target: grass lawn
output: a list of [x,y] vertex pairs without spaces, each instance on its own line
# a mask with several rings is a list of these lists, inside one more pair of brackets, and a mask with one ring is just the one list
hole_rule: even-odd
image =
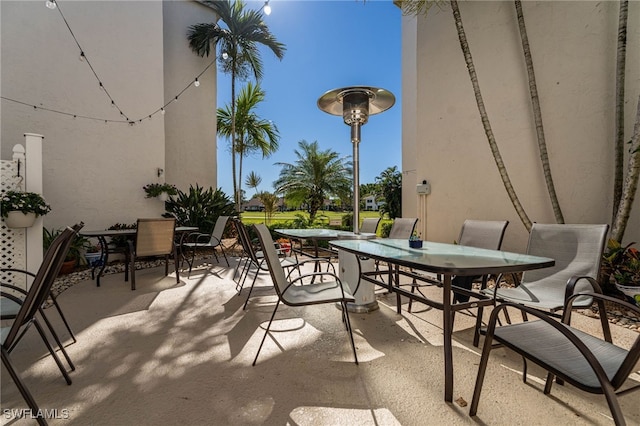
[[[301,214],[308,218],[308,212],[297,210],[299,211],[276,212],[268,223],[270,224],[280,222],[284,222],[296,219],[296,214]],[[242,220],[246,225],[257,223],[265,223],[265,216],[264,212],[242,212]],[[318,221],[321,220],[328,226],[330,219],[341,219],[343,215],[347,214],[349,212],[319,211],[316,217]],[[374,217],[379,217],[379,213],[376,211],[360,211],[360,219]],[[384,217],[380,223],[390,222],[392,221]]]

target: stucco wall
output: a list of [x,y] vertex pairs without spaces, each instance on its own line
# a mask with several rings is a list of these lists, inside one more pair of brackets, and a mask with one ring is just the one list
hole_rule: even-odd
[[[199,78],[200,86],[186,91],[177,101],[168,106],[165,116],[166,164],[166,181],[175,184],[184,191],[188,190],[189,186],[197,184],[205,188],[217,186],[216,111],[216,63]],[[187,31],[190,26],[199,23],[214,23],[217,18],[210,8],[197,2],[184,1],[168,1],[163,3],[164,17],[164,56],[165,104],[169,101],[198,75],[215,59],[215,50],[210,57],[199,58],[188,46]]]
[[[166,115],[156,114],[150,120],[147,116],[165,104],[166,91],[179,92],[203,67],[203,60],[190,52],[186,43],[186,26],[181,32],[174,27],[166,34],[163,25],[163,3],[159,1],[72,1],[59,4],[68,22],[105,87],[134,125],[74,118],[2,100],[2,157],[6,158],[12,146],[21,141],[24,132],[44,134],[43,155],[44,193],[54,210],[45,218],[45,227],[58,227],[82,220],[86,229],[106,227],[115,223],[134,223],[137,217],[156,216],[163,212],[163,204],[155,199],[145,199],[142,187],[150,182],[171,182],[170,177],[180,176],[180,183],[191,180],[189,173],[214,177],[202,180],[215,187],[215,156],[202,174],[203,165],[185,163],[165,162],[166,156],[174,153],[165,144],[165,121],[176,119],[168,109]],[[1,1],[2,96],[74,114],[117,120],[121,119],[118,109],[112,107],[86,63],[79,60],[80,52],[58,11],[47,9],[41,1]],[[182,110],[195,119],[184,125],[178,121],[170,123],[178,127],[184,140],[200,140],[202,133],[209,134],[212,127],[201,130],[194,111],[215,110],[215,78],[207,75],[206,90],[188,90],[182,97]],[[177,44],[187,50],[182,58],[171,51],[171,57],[180,62],[165,83],[165,35],[181,38]],[[173,17],[178,16],[181,8],[207,9],[200,4],[183,1],[175,3]],[[167,176],[157,177],[158,168],[166,169]],[[171,136],[166,139],[171,145],[175,139]]]
[[[417,208],[415,185],[424,178],[431,182],[432,192],[428,197],[425,217],[429,240],[450,242],[456,239],[463,219],[508,219],[510,223],[503,248],[520,252],[526,248],[527,233],[508,198],[486,140],[450,10],[448,6],[440,10],[433,8],[426,17],[404,18],[403,27],[415,26],[416,58],[403,58],[403,94],[403,150],[403,170],[416,169],[403,175],[405,191],[413,194],[404,198],[403,215],[410,216]],[[552,171],[566,223],[610,223],[613,161],[615,64],[618,2],[523,2],[524,11],[536,74]],[[539,159],[524,63],[513,2],[475,2],[460,2],[461,14],[493,131],[514,187],[530,219],[537,222],[554,222]],[[630,2],[627,69],[626,138],[631,138],[640,88],[640,2]],[[625,240],[640,241],[640,200],[636,199]],[[404,94],[413,87],[417,94],[417,107],[404,103]],[[413,70],[404,68],[414,60],[416,79],[410,80]],[[416,144],[407,140],[415,130]],[[405,29],[402,36],[413,37],[413,32]]]

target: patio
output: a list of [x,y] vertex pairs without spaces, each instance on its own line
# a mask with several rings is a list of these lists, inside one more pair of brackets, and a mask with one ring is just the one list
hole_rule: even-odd
[[[470,418],[463,400],[470,403],[479,360],[479,349],[472,347],[474,317],[456,314],[454,334],[454,404],[446,404],[443,399],[442,312],[414,304],[414,313],[395,314],[395,295],[378,294],[380,309],[370,314],[351,314],[360,364],[356,366],[339,314],[334,306],[313,306],[305,308],[281,308],[255,368],[251,364],[272,309],[275,297],[268,274],[261,274],[247,311],[241,311],[245,296],[237,297],[232,276],[237,258],[230,258],[231,268],[216,265],[195,269],[190,278],[184,275],[176,286],[175,277],[163,277],[162,267],[141,270],[137,276],[137,290],[132,292],[120,273],[105,276],[99,289],[93,281],[84,281],[65,291],[58,299],[79,340],[67,348],[78,369],[70,374],[74,384],[67,386],[33,329],[13,352],[12,359],[42,409],[51,410],[58,418],[48,420],[50,424],[78,425],[123,424],[253,424],[342,425],[502,424],[612,424],[604,396],[586,394],[569,386],[554,386],[550,397],[542,394],[544,372],[530,365],[528,385],[521,381],[522,360],[503,349],[493,350],[477,419]],[[10,378],[2,374],[2,424],[32,424],[32,420],[15,420],[10,413],[27,407]],[[618,398],[628,424],[640,424],[640,407],[632,394]],[[623,346],[636,337],[636,332],[613,325],[614,340]],[[575,326],[597,330],[598,320],[575,314]]]

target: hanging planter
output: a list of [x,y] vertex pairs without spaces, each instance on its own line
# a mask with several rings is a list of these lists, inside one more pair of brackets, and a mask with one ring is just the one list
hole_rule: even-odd
[[163,184],[155,183],[150,184],[146,184],[143,188],[146,194],[146,198],[157,198],[161,201],[166,202],[169,198],[169,196],[177,194],[177,189],[174,185],[165,183]]
[[40,194],[32,192],[8,191],[2,194],[1,206],[2,216],[7,227],[12,228],[25,228],[33,226],[37,217],[48,213],[51,209],[44,199]]
[[24,213],[20,211],[9,211],[4,221],[6,226],[10,228],[27,228],[33,226],[37,217],[35,213],[31,212],[27,213]]

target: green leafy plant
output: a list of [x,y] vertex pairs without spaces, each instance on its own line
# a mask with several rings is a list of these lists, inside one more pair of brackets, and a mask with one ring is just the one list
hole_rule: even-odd
[[146,198],[151,198],[158,197],[160,194],[165,193],[172,196],[177,195],[178,191],[175,185],[170,184],[166,183],[152,183],[144,186],[143,185],[143,189],[146,193]]
[[602,267],[602,272],[604,276],[608,276],[613,278],[617,284],[624,286],[640,286],[640,251],[634,247],[635,241],[624,246],[614,239],[609,239],[607,246],[607,250],[603,256]]
[[[112,237],[109,243],[110,244],[117,248],[124,248],[128,246],[127,240],[127,236],[115,236],[117,237]],[[130,224],[126,224],[116,223],[108,228],[108,230],[132,229],[137,229],[137,223]]]
[[214,190],[211,187],[206,189],[197,185],[194,187],[191,185],[187,193],[178,190],[176,196],[171,198],[164,204],[168,215],[175,217],[177,222],[177,226],[194,226],[204,233],[209,233],[212,231],[216,221],[219,216],[231,216],[235,215],[235,206],[231,198],[224,193],[221,189]]
[[391,229],[393,225],[393,222],[384,222],[380,224],[380,234],[382,238],[386,238],[389,236]]
[[[72,241],[65,259],[65,261],[78,260],[82,259],[82,253],[88,249],[91,245],[88,239],[80,235],[76,235]],[[63,229],[51,229],[43,228],[43,249],[46,251],[54,240],[62,233]]]
[[32,192],[23,192],[10,190],[12,191],[6,191],[2,196],[1,205],[2,217],[6,218],[9,211],[20,211],[24,213],[34,213],[38,216],[45,215],[51,211],[51,207],[46,202],[44,198],[40,194]]

